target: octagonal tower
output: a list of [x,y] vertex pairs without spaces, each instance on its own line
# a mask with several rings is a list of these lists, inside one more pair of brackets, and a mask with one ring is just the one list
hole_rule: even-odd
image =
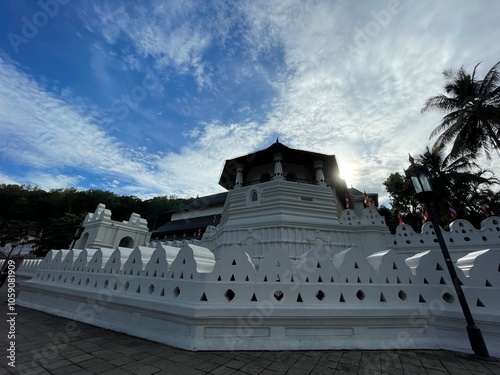
[[223,210],[220,225],[215,233],[207,232],[204,238],[216,255],[235,244],[243,245],[251,257],[254,264],[258,265],[267,252],[280,249],[284,250],[292,260],[297,260],[303,254],[317,244],[326,244],[332,254],[353,246],[352,242],[339,221],[344,202],[349,198],[345,181],[340,178],[338,165],[335,156],[293,149],[281,144],[278,140],[266,149],[226,161],[218,183],[229,191]]

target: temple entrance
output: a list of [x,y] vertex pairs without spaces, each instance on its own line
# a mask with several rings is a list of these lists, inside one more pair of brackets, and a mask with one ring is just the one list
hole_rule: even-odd
[[128,236],[121,239],[119,245],[117,246],[121,247],[132,248],[134,247],[134,240],[130,237]]

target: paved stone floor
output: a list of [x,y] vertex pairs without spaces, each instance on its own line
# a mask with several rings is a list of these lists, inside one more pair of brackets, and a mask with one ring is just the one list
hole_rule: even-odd
[[6,290],[6,284],[0,289],[0,325],[1,345],[0,374],[43,374],[66,375],[95,374],[160,374],[199,375],[210,374],[217,375],[244,374],[276,375],[281,374],[364,374],[368,375],[389,374],[427,374],[431,375],[450,374],[456,375],[475,374],[500,374],[500,361],[481,361],[465,354],[438,350],[370,351],[308,351],[252,352],[190,352],[77,322],[18,306],[15,307],[15,368],[8,366],[9,341],[7,337],[10,328]]

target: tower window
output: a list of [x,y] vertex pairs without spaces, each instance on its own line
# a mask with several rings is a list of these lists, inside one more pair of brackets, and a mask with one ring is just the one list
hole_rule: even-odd
[[253,206],[261,204],[262,198],[262,190],[259,186],[258,184],[252,188],[247,191],[245,195],[245,205],[248,206]]
[[251,201],[257,201],[258,199],[258,195],[256,191],[254,191],[256,190],[252,191],[251,196]]

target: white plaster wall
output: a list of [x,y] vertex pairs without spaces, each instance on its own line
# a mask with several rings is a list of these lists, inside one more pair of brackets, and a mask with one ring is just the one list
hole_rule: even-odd
[[[395,236],[390,234],[384,220],[374,208],[366,208],[360,216],[350,209],[339,213],[329,187],[277,181],[231,190],[225,203],[222,223],[216,227],[209,227],[202,241],[174,241],[156,244],[154,248],[137,247],[131,251],[120,248],[104,249],[52,250],[34,271],[32,279],[24,283],[18,304],[190,350],[246,350],[440,348],[470,352],[463,317],[431,224],[424,225],[422,233],[416,233],[408,226],[399,226]],[[472,311],[481,329],[491,354],[500,356],[500,218],[493,217],[483,221],[481,229],[474,229],[468,222],[456,221],[444,235],[457,266],[457,270]],[[248,201],[248,191],[258,187],[259,199],[255,202]],[[105,295],[107,301],[98,301]]]
[[[452,257],[455,260],[471,252],[483,249],[492,246],[496,246],[500,245],[500,217],[489,217],[482,221],[480,229],[476,229],[468,222],[464,220],[457,220],[450,224],[450,231],[446,231],[442,230],[443,236]],[[396,234],[387,236],[386,246],[393,249],[399,253],[410,256],[424,249],[439,249],[439,245],[431,222],[424,223],[421,233],[417,233],[408,225],[399,225],[396,229]]]
[[[125,263],[116,261],[117,248],[102,262],[107,249],[81,251],[71,268],[67,268],[69,261],[77,255],[71,251],[51,251],[34,273],[32,280],[24,283],[18,304],[191,350],[242,350],[440,348],[470,352],[463,318],[440,253],[436,251],[425,252],[409,259],[391,250],[381,251],[366,257],[354,248],[340,252],[332,257],[321,245],[313,247],[294,263],[285,252],[271,250],[257,270],[245,250],[237,246],[225,249],[216,262],[208,250],[185,242],[170,266],[163,244],[152,250],[139,247],[130,252]],[[473,313],[482,331],[491,354],[500,356],[500,333],[498,296],[499,288],[500,247],[474,253],[456,263],[467,271],[468,276],[457,268]],[[114,260],[121,267],[113,268],[108,264]],[[145,270],[157,270],[146,275]]]
[[[352,243],[346,243],[342,240],[337,244],[332,242],[334,228],[337,232],[340,226],[337,207],[334,203],[333,192],[329,187],[284,181],[270,181],[259,185],[241,188],[230,191],[223,210],[221,226],[215,232],[211,231],[205,235],[204,240],[216,254],[223,249],[230,247],[234,244],[246,245],[254,262],[258,265],[260,259],[272,249],[278,248],[287,251],[292,259],[297,259],[317,241],[321,241],[329,246],[331,252],[352,246]],[[249,199],[249,195],[255,189],[258,194],[258,199],[255,203]]]
[[[81,237],[75,243],[73,247],[78,249],[84,246],[90,248],[110,247],[114,248],[118,246],[123,237],[131,237],[134,242],[134,246],[139,245],[144,245],[149,242],[151,234],[149,233],[146,220],[141,218],[138,214],[132,213],[129,221],[120,222],[111,220],[111,211],[105,208],[105,204],[99,204],[96,210],[93,214],[89,213],[83,223],[84,230]],[[88,239],[84,239],[88,233]]]

